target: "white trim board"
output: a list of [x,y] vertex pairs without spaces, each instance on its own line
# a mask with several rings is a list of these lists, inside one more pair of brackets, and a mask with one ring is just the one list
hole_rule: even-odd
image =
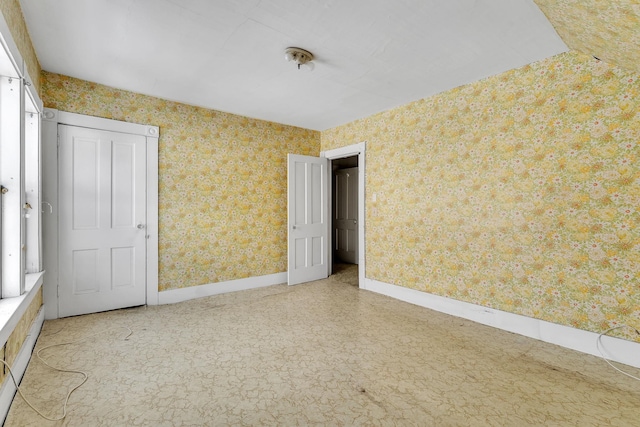
[[7,341],[24,315],[26,311],[43,285],[45,272],[27,274],[25,280],[25,293],[18,297],[0,299],[0,344],[4,345]]
[[[567,348],[596,356],[601,356],[596,346],[596,341],[599,334],[520,315],[460,301],[370,279],[366,279],[364,289],[391,297],[402,301],[504,330]],[[631,366],[640,368],[640,343],[625,340],[605,335],[602,339],[601,347],[609,359]]]
[[158,304],[170,304],[198,298],[232,292],[252,289],[280,284],[287,284],[287,272],[283,272],[273,274],[246,278],[183,288],[170,290],[159,292],[158,299]]
[[24,76],[25,63],[20,52],[13,38],[13,35],[2,13],[0,13],[0,48],[4,45],[9,54],[15,68],[17,69],[20,76]]
[[[11,368],[17,382],[20,384],[32,355],[33,350],[43,325],[44,319],[44,309],[42,306],[32,324],[28,334]],[[17,390],[8,373],[0,390],[0,418],[4,423]]]

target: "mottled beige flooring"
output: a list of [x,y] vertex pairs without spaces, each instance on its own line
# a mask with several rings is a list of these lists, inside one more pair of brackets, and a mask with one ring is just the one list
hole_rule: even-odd
[[[44,357],[56,365],[87,371],[91,378],[71,396],[67,419],[54,424],[39,417],[17,396],[10,410],[6,426],[75,426],[289,425],[482,426],[566,425],[573,426],[640,426],[640,384],[614,371],[600,359],[417,307],[357,288],[357,268],[342,268],[330,279],[292,287],[281,285],[194,300],[174,305],[135,308],[45,322],[36,348],[55,343],[68,342],[106,331],[81,343],[45,350]],[[33,357],[23,381],[24,391],[41,407],[58,415],[66,391],[80,376],[53,372]],[[125,327],[134,333],[124,341]],[[640,370],[628,368],[638,376]]]

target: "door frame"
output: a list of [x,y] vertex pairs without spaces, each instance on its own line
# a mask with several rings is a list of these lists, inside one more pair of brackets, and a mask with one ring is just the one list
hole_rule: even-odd
[[59,317],[58,304],[58,284],[59,280],[58,261],[59,238],[58,231],[58,124],[146,136],[146,230],[147,234],[146,245],[146,305],[158,305],[158,151],[159,127],[125,122],[44,108],[42,127],[42,175],[43,179],[42,198],[43,255],[45,275],[43,287],[43,299],[45,319],[55,319]]
[[[365,191],[366,187],[365,182],[366,160],[366,142],[363,142],[321,152],[319,157],[325,157],[332,160],[358,155],[358,236],[359,288],[364,289],[366,276],[365,271],[366,250],[365,227],[366,218],[365,213]],[[331,249],[329,252],[329,275],[332,275],[333,257],[333,233],[331,229],[332,225],[332,220],[329,225],[329,243]],[[329,189],[330,193],[328,199],[330,212],[333,212],[332,200],[333,194],[332,185]],[[331,162],[328,163],[328,176],[332,177]]]

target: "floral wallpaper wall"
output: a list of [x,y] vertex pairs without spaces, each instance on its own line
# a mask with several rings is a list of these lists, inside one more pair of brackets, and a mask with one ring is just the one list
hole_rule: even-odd
[[[7,340],[6,345],[3,346],[0,354],[5,361],[11,365],[14,363],[20,351],[39,312],[43,302],[43,288],[41,287],[36,294],[23,315],[18,322],[15,328]],[[11,381],[7,378],[9,374],[3,368],[0,372],[0,384],[4,384],[5,379]]]
[[42,99],[46,107],[77,113],[131,122],[160,126],[159,155],[159,245],[160,256],[159,291],[283,272],[287,270],[287,153],[319,155],[320,132],[257,120],[226,113],[190,106],[108,87],[43,71]]
[[591,331],[599,332],[617,324],[640,325],[640,75],[572,51],[395,109],[322,132],[322,150],[326,150],[363,141],[367,141],[366,211],[367,277],[376,280]]
[[569,47],[633,71],[640,72],[640,5],[640,0],[611,0],[607,1],[597,0],[533,0],[545,14],[563,40]]
[[0,3],[0,10],[11,32],[12,37],[24,60],[29,74],[33,81],[31,82],[38,93],[40,92],[40,76],[41,68],[33,46],[31,40],[26,24],[24,20],[22,10],[18,0],[2,0]]

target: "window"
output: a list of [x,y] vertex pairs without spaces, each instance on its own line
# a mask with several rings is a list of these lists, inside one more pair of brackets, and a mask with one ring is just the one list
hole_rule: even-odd
[[42,271],[41,218],[41,181],[40,116],[36,101],[33,98],[29,90],[29,86],[25,86],[25,112],[24,125],[25,159],[25,240],[26,245],[25,252],[26,273],[36,273]]
[[21,71],[23,67],[22,60],[11,55],[4,38],[0,38],[0,184],[2,188],[0,199],[0,297],[4,298],[21,296],[25,291],[25,274],[41,271],[40,240],[40,100]]

